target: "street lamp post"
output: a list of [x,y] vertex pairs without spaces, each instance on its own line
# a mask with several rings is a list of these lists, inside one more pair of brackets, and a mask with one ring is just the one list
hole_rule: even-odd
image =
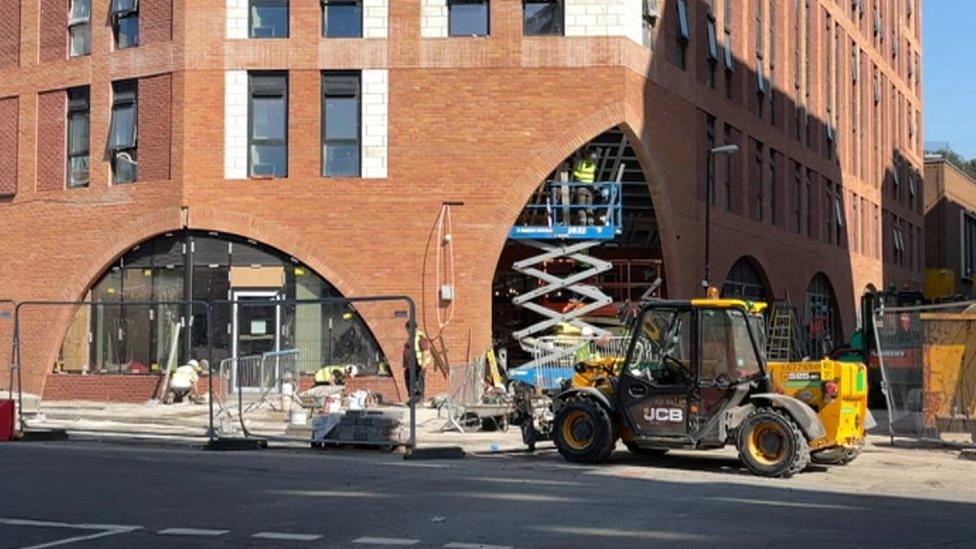
[[738,145],[732,144],[720,146],[708,149],[708,173],[706,174],[705,219],[704,271],[704,276],[702,282],[703,288],[707,296],[710,280],[710,229],[711,205],[714,183],[713,181],[715,173],[714,158],[718,155],[733,155],[739,151]]

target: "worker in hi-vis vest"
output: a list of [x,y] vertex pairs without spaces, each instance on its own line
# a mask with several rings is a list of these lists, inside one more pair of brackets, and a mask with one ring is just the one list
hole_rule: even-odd
[[598,153],[594,150],[577,159],[574,165],[573,174],[573,178],[574,182],[580,184],[576,189],[575,196],[575,202],[578,207],[578,216],[580,225],[593,225],[593,214],[594,192],[593,185],[595,180],[597,165]]
[[[423,331],[417,328],[414,333],[413,341],[405,341],[403,356],[404,380],[407,390],[408,397],[417,396],[419,400],[423,401],[425,386],[425,370],[432,361],[431,343]],[[415,364],[415,386],[411,388],[411,368]],[[409,333],[410,327],[408,322],[407,327]]]

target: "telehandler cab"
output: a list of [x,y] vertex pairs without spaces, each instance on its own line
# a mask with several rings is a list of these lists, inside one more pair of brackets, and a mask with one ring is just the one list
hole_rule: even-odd
[[811,452],[835,447],[816,411],[800,399],[778,392],[765,363],[760,316],[745,301],[720,299],[700,299],[650,302],[637,313],[630,330],[631,338],[625,360],[605,360],[600,373],[594,371],[593,363],[577,366],[577,379],[554,399],[552,436],[560,453],[570,462],[597,463],[607,460],[620,438],[632,453],[661,455],[671,449],[716,449],[734,443],[743,462],[756,475],[786,478],[804,469],[811,460]]

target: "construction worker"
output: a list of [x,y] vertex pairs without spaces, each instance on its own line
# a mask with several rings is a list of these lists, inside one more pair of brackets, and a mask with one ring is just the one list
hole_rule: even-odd
[[[414,333],[413,341],[405,342],[403,355],[404,377],[407,393],[410,398],[417,397],[422,401],[424,396],[425,382],[425,370],[432,361],[431,342],[419,327]],[[411,368],[415,365],[415,379],[416,385],[411,388]],[[406,327],[409,334],[410,326],[409,322]]]
[[345,385],[345,367],[341,365],[325,365],[316,371],[314,375],[314,383],[316,386],[323,385]]
[[171,402],[182,402],[183,398],[189,396],[190,402],[196,402],[198,398],[196,395],[196,384],[199,378],[199,374],[203,372],[201,365],[195,360],[190,360],[188,363],[177,368],[172,374],[169,385],[169,395],[172,399]]
[[594,220],[593,215],[594,191],[593,187],[595,180],[597,166],[598,154],[594,149],[582,157],[578,158],[574,165],[573,174],[574,182],[580,185],[576,186],[575,199],[579,214],[578,216],[580,225],[592,225]]

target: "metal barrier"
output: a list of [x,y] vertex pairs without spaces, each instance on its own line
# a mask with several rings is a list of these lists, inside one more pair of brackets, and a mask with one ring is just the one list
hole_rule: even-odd
[[890,438],[902,437],[958,445],[976,444],[976,312],[967,312],[976,302],[968,302],[918,307],[879,308],[876,312],[874,324],[881,378],[888,411],[888,426]]
[[[411,387],[417,387],[413,352],[404,352],[416,329],[414,303],[408,298],[379,296],[362,298],[278,299],[257,298],[210,302],[210,318],[225,320],[227,325],[211,325],[211,340],[219,345],[223,333],[233,334],[229,345],[215,347],[213,357],[220,363],[219,373],[210,379],[218,381],[210,390],[215,408],[211,421],[213,438],[242,437],[276,443],[296,443],[322,445],[416,446],[416,395],[407,395],[393,373],[408,372]],[[407,401],[409,418],[404,418],[404,408],[393,405],[393,401]],[[365,389],[378,386],[385,387],[370,394]],[[406,438],[402,437],[403,425],[409,429]]]
[[[413,340],[416,328],[415,304],[407,297],[380,297],[291,300],[252,296],[232,301],[119,301],[113,287],[93,289],[94,301],[35,301],[9,305],[13,308],[10,389],[16,386],[20,430],[56,428],[77,432],[104,432],[113,434],[218,438],[239,437],[318,444],[403,445],[412,449],[416,442],[416,394],[410,394],[392,375],[407,372],[410,387],[417,387],[414,352],[404,352]],[[317,395],[343,391],[323,386],[322,371],[340,374],[330,381],[346,381],[346,408],[354,408],[328,429],[316,429],[317,416],[334,416],[336,407]],[[357,383],[383,397],[366,409],[362,393],[349,383]],[[37,395],[37,406],[25,413],[25,392]],[[377,434],[396,426],[395,438],[378,440]],[[402,418],[404,409],[391,406],[398,401],[408,402],[409,419]],[[401,436],[401,424],[409,426],[407,437]]]
[[590,359],[605,357],[614,357],[622,361],[626,356],[630,339],[626,336],[597,337],[593,336],[545,336],[537,338],[532,348],[533,360],[526,365],[510,369],[508,373],[509,379],[522,382],[546,391],[558,390],[573,377],[575,365]]
[[447,421],[442,430],[454,429],[463,432],[469,427],[469,420],[478,417],[469,418],[468,411],[471,407],[481,404],[485,395],[486,385],[485,379],[487,362],[486,357],[482,357],[470,363],[458,365],[452,365],[449,372],[449,384],[447,401],[440,406],[439,413],[444,410],[447,414]]
[[[194,359],[205,365],[209,350],[207,304],[199,301],[34,301],[16,304],[14,319],[11,375],[18,388],[18,418],[21,431],[53,428],[79,432],[104,432],[113,434],[194,437],[206,437],[209,429],[208,417],[204,410],[160,406],[171,393],[170,383],[179,367]],[[25,406],[24,392],[36,396],[36,405]],[[191,384],[186,389],[191,394],[202,394]],[[105,296],[113,295],[111,286]]]

